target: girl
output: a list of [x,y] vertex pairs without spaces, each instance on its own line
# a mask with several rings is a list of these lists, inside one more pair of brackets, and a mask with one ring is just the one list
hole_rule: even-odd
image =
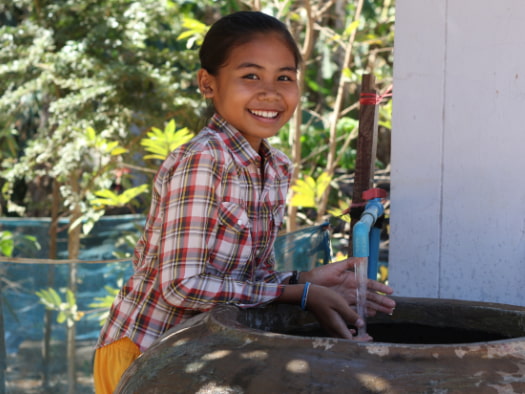
[[[222,18],[210,28],[200,50],[201,69],[198,73],[198,84],[202,94],[213,102],[215,112],[209,124],[191,141],[172,152],[159,169],[154,182],[152,203],[143,235],[135,248],[133,261],[135,272],[116,297],[106,323],[101,332],[95,355],[94,373],[96,393],[112,393],[124,370],[163,333],[192,316],[209,310],[216,304],[229,303],[244,307],[253,307],[275,302],[298,304],[314,313],[325,329],[335,336],[352,339],[354,331],[348,325],[358,327],[363,323],[350,305],[355,303],[355,283],[352,260],[327,265],[296,276],[290,272],[274,272],[273,244],[283,219],[291,172],[290,160],[281,152],[271,147],[266,139],[275,135],[293,114],[299,99],[297,74],[301,59],[299,50],[284,24],[274,18],[259,12],[238,12]],[[392,312],[394,301],[377,293],[392,294],[392,288],[370,280],[368,299],[369,312]]]

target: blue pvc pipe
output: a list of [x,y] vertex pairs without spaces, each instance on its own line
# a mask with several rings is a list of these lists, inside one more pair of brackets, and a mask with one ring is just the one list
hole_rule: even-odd
[[352,238],[353,242],[353,253],[354,257],[369,257],[370,251],[369,253],[370,248],[369,235],[371,227],[375,221],[372,215],[364,214],[360,218],[359,222],[354,225]]
[[369,257],[368,271],[367,274],[370,279],[377,279],[380,230],[373,227],[378,218],[384,214],[384,208],[379,198],[376,198],[369,201],[366,206],[364,211],[361,216],[360,220],[354,225],[353,232],[353,253],[354,257]]
[[369,279],[376,280],[378,271],[379,250],[381,230],[380,228],[374,226],[370,231],[370,235],[369,240],[370,240],[369,253],[369,259],[368,270],[367,274]]

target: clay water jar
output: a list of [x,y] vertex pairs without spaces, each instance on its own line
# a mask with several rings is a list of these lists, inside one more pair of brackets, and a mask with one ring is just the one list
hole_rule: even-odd
[[368,319],[368,331],[374,338],[374,342],[362,343],[326,337],[312,314],[290,305],[270,305],[264,308],[242,310],[233,306],[222,306],[200,315],[168,332],[130,366],[122,378],[117,392],[126,393],[410,393],[525,393],[525,308],[509,305],[441,299],[396,298],[397,308],[392,316],[383,315]]

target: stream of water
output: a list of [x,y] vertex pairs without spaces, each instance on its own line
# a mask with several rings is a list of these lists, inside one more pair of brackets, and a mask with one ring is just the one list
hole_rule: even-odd
[[358,328],[357,339],[364,338],[368,337],[366,323],[366,303],[367,283],[368,279],[367,275],[368,267],[368,257],[358,257],[357,262],[355,266],[355,272],[357,284],[357,300],[356,304],[357,308],[357,312],[361,319],[363,320],[364,324],[362,327]]

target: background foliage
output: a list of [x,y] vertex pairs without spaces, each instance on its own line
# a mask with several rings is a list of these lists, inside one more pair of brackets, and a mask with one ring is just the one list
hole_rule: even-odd
[[[362,73],[374,73],[380,90],[391,84],[394,6],[392,1],[362,1],[359,18],[355,20],[360,1],[345,0],[323,1],[205,1],[57,0],[53,1],[7,0],[0,7],[0,144],[3,189],[2,215],[50,216],[51,205],[51,184],[56,181],[60,186],[60,213],[67,216],[75,205],[81,208],[84,217],[96,218],[95,209],[89,202],[101,190],[111,190],[116,193],[150,181],[159,160],[143,160],[144,149],[138,141],[162,129],[173,119],[178,127],[194,134],[204,124],[206,105],[198,93],[195,81],[198,44],[208,26],[221,15],[240,9],[261,9],[285,21],[303,48],[310,33],[313,38],[310,52],[305,60],[300,141],[294,141],[289,127],[284,128],[271,142],[293,157],[293,142],[301,144],[301,158],[296,158],[302,175],[317,178],[325,171],[329,141],[328,131],[334,116],[333,108],[339,82],[343,79],[345,92],[342,110],[336,114],[338,160],[329,206],[336,206],[348,196],[338,190],[337,174],[348,175],[354,168],[355,151],[352,144],[341,152],[344,141],[356,133],[359,84]],[[381,117],[383,144],[388,144],[389,111],[382,110]],[[350,64],[343,64],[344,48],[353,32],[355,37]],[[145,192],[138,206],[127,205],[127,210],[142,212],[147,208],[148,198]],[[387,167],[390,157],[379,149],[379,164]],[[71,178],[79,179],[78,187],[72,188]]]

